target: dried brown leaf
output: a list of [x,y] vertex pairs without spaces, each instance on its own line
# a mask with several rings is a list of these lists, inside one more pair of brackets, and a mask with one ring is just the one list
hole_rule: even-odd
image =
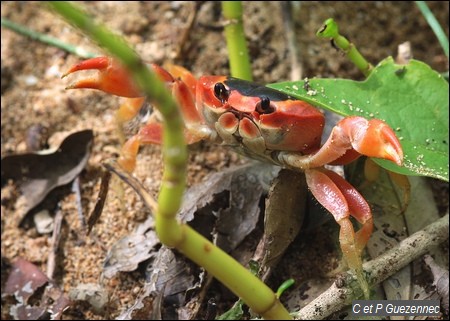
[[266,203],[264,234],[258,249],[258,254],[261,258],[261,267],[260,269],[263,279],[268,276],[272,267],[276,265],[288,247],[296,237],[301,227],[305,213],[305,208],[307,197],[307,190],[305,177],[303,173],[283,169],[280,171],[271,188]]
[[107,303],[109,299],[107,290],[103,288],[100,284],[90,283],[82,283],[77,285],[77,287],[70,290],[69,294],[70,300],[87,301],[92,306],[94,311],[99,314],[104,312],[104,308]]
[[49,154],[35,153],[30,153],[6,156],[1,160],[1,173],[2,187],[8,179],[15,181],[22,194],[18,201],[19,208],[16,221],[20,224],[25,215],[45,198],[49,192],[58,187],[69,183],[84,169],[89,157],[93,139],[93,134],[92,130],[84,130],[70,135],[63,141],[58,149],[54,152]]
[[[70,304],[70,300],[65,297],[63,293],[38,267],[22,258],[19,258],[13,263],[12,268],[5,287],[4,294],[9,295],[14,297],[18,303],[11,307],[10,313],[15,319],[22,320],[36,320],[44,316],[44,314],[49,313],[53,319],[60,319],[64,310],[68,308]],[[45,286],[44,291],[40,290]],[[29,299],[33,296],[33,300]]]
[[108,252],[103,267],[103,275],[107,278],[111,278],[121,271],[134,271],[138,266],[138,264],[156,255],[154,248],[160,242],[154,230],[149,228],[153,227],[153,218],[150,216],[143,224],[139,225],[133,233],[122,238],[115,243]]
[[259,206],[262,195],[266,192],[271,181],[276,175],[281,168],[261,162],[256,162],[240,166],[235,166],[223,171],[209,175],[203,180],[203,182],[192,187],[186,193],[180,215],[181,219],[185,222],[193,221],[194,213],[199,210],[214,202],[216,197],[220,195],[227,197],[224,201],[226,205],[216,210],[213,214],[218,217],[215,229],[215,241],[218,246],[226,251],[230,251],[237,247],[248,234],[252,232],[255,227],[259,217],[260,210]]

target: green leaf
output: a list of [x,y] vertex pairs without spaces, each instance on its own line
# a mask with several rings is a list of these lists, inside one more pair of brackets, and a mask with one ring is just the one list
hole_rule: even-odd
[[373,159],[382,167],[401,174],[427,176],[449,181],[449,152],[448,148],[449,136],[449,87],[447,82],[436,72],[423,62],[412,60],[406,65],[399,65],[394,63],[392,57],[388,57],[377,66],[366,80],[362,82],[343,79],[314,79],[302,81],[277,83],[267,86],[273,88],[322,108],[330,110],[344,116],[356,115],[368,118],[377,118],[385,121],[393,128],[400,140],[404,153],[404,165],[400,167],[388,161],[377,159]]

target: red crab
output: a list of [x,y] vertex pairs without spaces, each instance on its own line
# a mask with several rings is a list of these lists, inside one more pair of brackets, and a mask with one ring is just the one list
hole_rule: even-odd
[[[156,65],[150,65],[154,71],[168,86],[179,103],[185,122],[185,136],[189,144],[205,139],[233,147],[237,151],[252,158],[269,162],[284,167],[305,172],[307,183],[313,195],[333,216],[340,227],[340,243],[343,254],[350,268],[354,269],[367,296],[368,288],[362,273],[361,253],[372,233],[373,225],[371,210],[364,198],[343,177],[323,167],[327,164],[347,164],[362,155],[390,160],[398,165],[402,164],[403,152],[399,141],[391,128],[381,120],[351,116],[343,119],[334,127],[328,140],[321,146],[321,137],[324,126],[324,117],[321,112],[306,102],[298,100],[278,91],[253,83],[225,76],[202,76],[198,80],[187,70],[178,66],[170,66],[166,70]],[[65,75],[82,70],[99,69],[99,74],[95,77],[83,79],[73,84],[68,88],[92,88],[116,95],[130,98],[121,107],[118,112],[118,119],[126,122],[138,113],[145,99],[124,68],[112,59],[107,57],[99,57],[84,61],[72,67]],[[133,171],[140,144],[161,143],[161,123],[155,115],[139,132],[124,144],[119,162],[128,171]],[[350,216],[354,217],[362,226],[356,233],[350,220]]]

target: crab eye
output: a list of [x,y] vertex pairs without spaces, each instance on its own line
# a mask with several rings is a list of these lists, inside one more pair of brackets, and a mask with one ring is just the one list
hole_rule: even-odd
[[214,93],[217,99],[218,99],[223,103],[224,103],[228,100],[229,94],[229,93],[224,84],[219,82],[214,85]]
[[271,104],[270,99],[266,96],[262,96],[260,102],[259,101],[256,105],[256,111],[261,114],[269,114],[274,112],[275,111],[275,107]]

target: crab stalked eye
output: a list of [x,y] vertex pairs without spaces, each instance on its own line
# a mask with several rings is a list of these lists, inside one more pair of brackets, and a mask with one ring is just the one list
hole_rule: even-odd
[[224,84],[219,82],[214,85],[214,93],[217,99],[218,99],[223,103],[225,103],[227,101],[229,96],[229,92],[226,88]]
[[255,109],[258,113],[263,114],[269,114],[274,112],[275,111],[275,107],[271,104],[271,102],[269,98],[265,96],[262,96],[260,101],[256,104],[256,108]]

